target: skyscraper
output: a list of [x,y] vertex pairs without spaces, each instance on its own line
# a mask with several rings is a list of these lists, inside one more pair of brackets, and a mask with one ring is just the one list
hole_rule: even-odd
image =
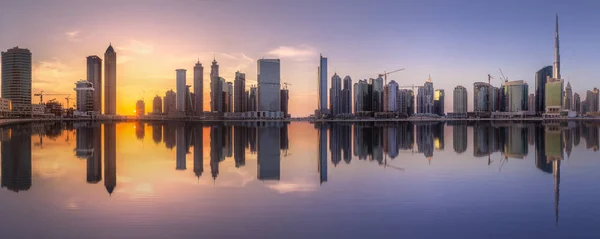
[[594,88],[593,90],[588,90],[586,93],[586,112],[598,112],[600,108],[599,105],[599,92],[598,88]]
[[580,112],[581,110],[581,99],[579,94],[578,93],[574,93],[573,102],[574,102],[573,105],[573,111]]
[[234,106],[235,104],[234,111],[237,112],[246,112],[246,104],[244,95],[245,93],[245,73],[241,73],[239,71],[235,73],[234,88]]
[[345,114],[349,114],[352,113],[352,80],[350,76],[345,76],[343,80],[343,86],[341,94],[342,98],[341,109],[341,113]]
[[529,98],[528,89],[528,85],[523,81],[511,81],[509,82],[505,82],[504,87],[504,92],[506,102],[505,105],[506,107],[505,112],[514,112],[525,111],[528,106],[528,96]]
[[166,92],[163,102],[164,106],[164,110],[163,113],[167,115],[174,114],[172,113],[176,112],[176,93],[172,90],[170,90]]
[[558,79],[562,79],[560,73],[560,58],[559,45],[560,47],[559,40],[559,27],[558,14],[556,14],[555,36],[554,58],[553,69],[553,78]]
[[90,81],[85,80],[81,80],[75,83],[76,87],[74,90],[76,91],[76,110],[79,112],[86,113],[91,111],[95,111],[94,91],[95,89]]
[[546,66],[536,72],[535,77],[536,89],[535,96],[536,94],[535,106],[536,106],[535,110],[537,113],[541,113],[545,111],[545,87],[547,80],[552,74],[552,66]]
[[136,116],[144,116],[145,114],[145,104],[143,100],[138,100],[136,103]]
[[570,84],[570,82],[568,82],[564,93],[564,109],[567,110],[573,110],[573,95],[572,88]]
[[204,69],[202,65],[198,60],[194,67],[194,104],[193,104],[195,107],[194,112],[195,110],[195,115],[198,116],[202,115],[204,109],[203,106],[203,83]]
[[210,75],[211,79],[210,83],[211,87],[211,94],[210,92],[211,101],[210,103],[212,112],[222,112],[223,105],[222,98],[222,93],[223,91],[219,76],[219,66],[216,61],[216,59],[214,59],[211,66],[211,71]]
[[31,104],[32,76],[32,53],[27,49],[15,47],[13,48],[1,53],[2,71],[1,77],[2,97],[3,98],[11,100],[12,104],[12,111],[14,112],[27,114],[31,113],[32,108]]
[[442,89],[438,89],[440,90],[435,90],[434,95],[434,111],[433,113],[441,116],[445,115],[445,111],[444,107],[445,103],[444,98],[445,100],[445,91]]
[[329,102],[329,110],[332,115],[336,115],[341,113],[341,95],[342,81],[341,77],[336,74],[335,72],[331,79],[330,97]]
[[176,72],[176,95],[177,93],[176,107],[178,112],[185,112],[186,108],[185,109],[186,88],[186,70],[184,69],[177,69]]
[[281,109],[282,112],[284,117],[288,117],[289,111],[289,90],[287,89],[281,89],[280,91]]
[[429,78],[429,80],[425,83],[423,87],[419,87],[418,89],[417,102],[417,113],[424,114],[432,114],[434,113],[433,109],[434,103],[434,91],[433,84],[431,80],[431,78]]
[[384,89],[384,111],[389,112],[397,112],[398,110],[397,102],[398,96],[398,91],[399,87],[397,83],[393,80],[392,79]]
[[258,94],[258,111],[262,111],[275,112],[281,111],[280,100],[280,59],[259,59],[257,64]]
[[318,90],[318,108],[316,109],[322,113],[327,111],[327,58],[320,55],[317,80]]
[[371,98],[372,96],[371,110],[374,112],[380,112],[384,111],[383,98],[384,85],[384,81],[382,77],[379,77],[375,79],[370,78],[371,90]]
[[490,111],[490,107],[489,103],[490,99],[490,94],[489,92],[491,87],[488,83],[480,82],[475,82],[474,85],[474,100],[473,102],[474,112],[485,112]]
[[157,96],[154,97],[153,102],[152,113],[156,115],[158,115],[162,114],[162,105],[163,105],[161,97],[157,95]]
[[370,84],[365,80],[359,80],[359,82],[355,83],[354,88],[354,111],[355,113],[360,112],[364,112],[371,111],[371,102],[372,104],[371,95]]
[[117,55],[113,48],[111,44],[110,44],[106,51],[104,56],[105,62],[104,61],[105,79],[105,102],[104,106],[106,115],[116,115],[116,72],[117,58],[116,60]]
[[560,72],[560,64],[559,41],[558,14],[556,16],[555,40],[554,53],[553,73],[552,78],[548,78],[547,83],[546,81],[545,98],[546,103],[545,112],[546,114],[559,115],[561,110],[564,108],[564,95],[563,91],[564,87],[564,81],[561,77]]
[[232,82],[227,82],[226,98],[227,106],[225,112],[233,112],[233,95],[234,91],[233,84]]
[[453,95],[453,112],[456,113],[467,113],[468,103],[467,104],[468,98],[468,96],[467,91],[465,87],[459,85],[454,88]]
[[87,57],[87,81],[92,83],[94,88],[93,95],[93,111],[100,113],[102,112],[102,59],[95,55]]
[[528,99],[528,106],[527,110],[530,112],[535,112],[535,107],[536,105],[535,106],[536,101],[535,103],[536,98],[535,100],[535,95],[533,94],[529,94]]

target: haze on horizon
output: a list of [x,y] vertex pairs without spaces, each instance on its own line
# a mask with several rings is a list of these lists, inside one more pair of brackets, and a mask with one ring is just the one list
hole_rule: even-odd
[[487,73],[496,77],[494,85],[500,85],[499,67],[510,80],[525,80],[531,93],[535,90],[534,72],[553,62],[554,18],[557,12],[560,17],[561,56],[561,76],[573,86],[573,91],[582,95],[586,90],[600,86],[592,76],[598,75],[600,44],[600,17],[596,13],[600,3],[592,1],[549,1],[542,3],[530,0],[492,1],[461,0],[455,1],[432,0],[424,1],[316,1],[233,0],[227,1],[176,0],[82,1],[70,0],[5,0],[0,3],[0,47],[2,51],[17,46],[30,49],[33,55],[33,94],[42,90],[48,93],[70,93],[74,96],[74,82],[86,77],[86,55],[97,55],[102,58],[110,42],[117,52],[117,114],[132,115],[136,100],[145,98],[147,113],[151,108],[151,99],[156,95],[164,96],[165,91],[175,88],[175,69],[184,68],[188,70],[188,85],[192,85],[193,66],[198,59],[204,65],[204,108],[209,109],[209,81],[210,63],[214,56],[220,65],[221,77],[233,82],[235,70],[246,72],[248,86],[256,83],[256,59],[273,57],[281,59],[282,82],[290,82],[290,113],[294,116],[308,116],[317,106],[317,75],[318,57],[320,53],[329,58],[329,78],[336,72],[342,77],[350,75],[354,83],[361,79],[373,78],[384,71],[406,68],[403,72],[393,74],[387,79],[397,81],[401,85],[422,85],[430,74],[435,88],[446,89],[445,110],[452,110],[452,89],[457,85],[466,86],[469,96],[469,110],[472,110],[473,82],[487,80]]

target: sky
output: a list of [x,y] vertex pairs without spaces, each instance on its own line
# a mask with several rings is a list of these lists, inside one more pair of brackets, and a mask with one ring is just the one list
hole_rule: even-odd
[[[473,82],[486,81],[488,73],[494,77],[495,85],[501,84],[499,67],[509,80],[525,80],[531,93],[535,91],[534,72],[553,62],[554,24],[556,12],[560,16],[561,76],[572,85],[574,92],[581,94],[597,85],[593,75],[598,75],[600,40],[600,17],[596,12],[600,3],[595,1],[546,1],[514,0],[504,1],[446,0],[397,1],[281,0],[126,0],[88,1],[66,0],[2,0],[0,4],[0,49],[4,50],[17,46],[30,49],[33,55],[33,92],[66,93],[75,98],[74,82],[86,78],[86,56],[97,55],[103,58],[107,45],[112,44],[117,53],[117,114],[132,115],[138,98],[146,100],[146,111],[150,112],[152,98],[175,88],[175,69],[188,69],[187,84],[192,85],[194,64],[199,60],[204,66],[204,79],[208,79],[213,56],[219,63],[221,76],[231,82],[238,70],[246,73],[247,85],[256,84],[256,60],[263,58],[281,58],[281,81],[290,83],[290,113],[294,116],[309,116],[317,106],[317,70],[319,53],[328,58],[328,75],[352,76],[353,83],[361,79],[376,78],[377,74],[402,68],[406,70],[390,75],[387,80],[395,80],[401,85],[421,85],[431,76],[435,88],[446,90],[445,111],[452,111],[452,90],[457,85],[466,86],[469,96],[469,110],[472,110]],[[209,110],[209,80],[204,81],[204,109]]]

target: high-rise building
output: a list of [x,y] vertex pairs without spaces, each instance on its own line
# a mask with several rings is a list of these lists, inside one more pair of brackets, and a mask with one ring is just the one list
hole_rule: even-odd
[[536,95],[535,106],[535,110],[537,113],[541,113],[545,111],[545,87],[547,79],[552,75],[552,66],[546,66],[536,72],[535,77],[536,90],[535,95]]
[[546,96],[545,101],[546,106],[545,113],[559,114],[563,107],[563,96],[564,82],[562,79],[550,78],[546,82],[545,92]]
[[563,79],[561,78],[560,69],[560,57],[559,46],[560,48],[559,39],[559,27],[558,14],[556,14],[555,37],[554,59],[553,68],[553,78],[558,79]]
[[193,105],[195,106],[194,111],[196,116],[202,115],[203,111],[204,111],[203,104],[203,96],[204,73],[204,69],[202,65],[198,60],[194,67],[194,103]]
[[154,97],[153,102],[152,113],[156,115],[158,115],[162,114],[162,98],[158,95]]
[[186,91],[186,70],[184,69],[177,69],[176,72],[176,86],[177,94],[176,107],[178,112],[185,112],[186,108],[185,109]]
[[527,110],[530,112],[535,112],[536,107],[535,103],[536,103],[535,99],[535,95],[533,94],[529,94],[528,99],[528,106]]
[[371,87],[369,83],[365,80],[359,80],[359,82],[355,83],[354,88],[354,111],[355,113],[360,112],[366,112],[371,111],[371,102],[372,104],[371,95]]
[[431,80],[431,78],[429,78],[429,80],[425,83],[423,87],[419,87],[418,89],[417,100],[417,113],[424,114],[432,114],[434,113],[433,109],[434,103],[434,91],[433,84]]
[[523,81],[512,81],[508,82],[505,82],[504,87],[504,93],[506,112],[516,112],[523,111],[527,110],[528,104],[528,96],[529,98],[528,89],[528,85]]
[[222,93],[223,91],[222,86],[219,75],[219,66],[216,61],[216,59],[214,59],[211,66],[210,80],[211,91],[210,95],[211,99],[210,106],[211,104],[211,111],[214,112],[222,112],[223,106],[222,97]]
[[567,110],[573,110],[573,95],[572,88],[570,84],[570,82],[568,82],[564,93],[564,101],[563,99],[564,105],[564,109]]
[[372,87],[371,90],[372,103],[371,104],[371,110],[375,112],[380,112],[384,111],[383,101],[384,81],[382,77],[379,77],[375,79],[370,78],[370,83]]
[[231,82],[227,82],[227,91],[226,99],[227,103],[226,112],[233,112],[233,92],[234,94],[233,83]]
[[94,98],[94,91],[95,89],[92,82],[85,80],[81,80],[75,83],[76,86],[74,90],[76,91],[76,111],[84,113],[95,111],[94,104],[95,103]]
[[246,112],[247,109],[244,95],[245,93],[245,73],[241,73],[239,71],[235,73],[234,88],[234,106],[235,104],[234,111],[237,112]]
[[116,103],[117,99],[116,92],[116,79],[117,55],[113,48],[111,44],[110,44],[105,53],[104,58],[104,68],[105,74],[104,72],[105,80],[105,100],[104,109],[105,109],[104,113],[107,115],[116,115]]
[[593,90],[588,90],[586,93],[586,112],[597,112],[600,110],[599,105],[599,92],[598,88],[594,88]]
[[581,110],[581,99],[579,94],[578,93],[574,93],[573,102],[573,109],[571,110],[578,112],[582,111]]
[[468,96],[467,91],[465,87],[459,85],[454,88],[453,95],[453,112],[456,113],[467,113],[468,105],[467,100],[468,102]]
[[317,82],[318,88],[318,111],[322,112],[326,112],[327,110],[327,58],[320,55],[318,70]]
[[87,57],[87,81],[91,82],[94,88],[93,97],[93,111],[100,113],[102,112],[102,59],[95,55]]
[[350,76],[345,76],[343,80],[343,87],[341,93],[342,98],[341,101],[341,113],[345,114],[349,114],[352,113],[352,80]]
[[258,86],[258,111],[262,111],[275,112],[281,111],[280,100],[280,59],[259,59],[258,62],[257,72]]
[[397,83],[393,80],[392,80],[385,86],[384,91],[384,111],[389,112],[397,112],[398,110],[397,102],[398,98],[398,92],[399,88],[398,83]]
[[257,91],[258,91],[257,87],[254,85],[252,85],[249,91],[248,102],[248,111],[258,111]]
[[283,116],[287,118],[289,113],[289,90],[287,89],[281,89],[280,91],[281,109],[282,113],[283,111]]
[[170,90],[166,92],[163,102],[164,104],[164,109],[163,113],[167,115],[170,115],[176,112],[176,93],[172,90]]
[[1,53],[2,72],[1,77],[1,86],[2,98],[11,100],[12,104],[12,111],[18,113],[22,113],[26,114],[31,113],[32,109],[31,91],[32,89],[32,53],[27,49],[15,47],[13,48]]
[[490,95],[489,92],[491,91],[491,87],[488,83],[480,82],[475,82],[474,85],[474,100],[473,102],[474,112],[486,112],[490,111],[490,107],[489,103],[490,99]]
[[341,97],[342,81],[341,77],[336,74],[335,72],[331,79],[331,85],[329,98],[329,112],[333,115],[337,115],[341,113]]
[[136,116],[144,116],[145,114],[145,102],[142,100],[138,100],[136,103]]
[[445,115],[445,109],[444,107],[445,103],[444,98],[445,100],[445,91],[442,89],[438,89],[440,90],[435,90],[434,95],[434,111],[433,113],[441,116]]
[[398,101],[397,105],[399,113],[406,114],[406,116],[412,116],[414,113],[414,93],[412,90],[404,89],[400,89],[398,93]]

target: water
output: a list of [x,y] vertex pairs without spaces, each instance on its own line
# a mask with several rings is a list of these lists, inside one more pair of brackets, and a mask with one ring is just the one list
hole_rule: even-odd
[[297,123],[254,126],[211,124],[152,124],[148,123],[90,124],[40,124],[4,127],[0,129],[1,149],[0,238],[368,238],[442,238],[579,238],[596,236],[600,213],[599,194],[600,190],[599,129],[596,124],[571,123],[559,125],[504,123],[476,123],[449,125],[437,123],[399,123],[323,124]]

